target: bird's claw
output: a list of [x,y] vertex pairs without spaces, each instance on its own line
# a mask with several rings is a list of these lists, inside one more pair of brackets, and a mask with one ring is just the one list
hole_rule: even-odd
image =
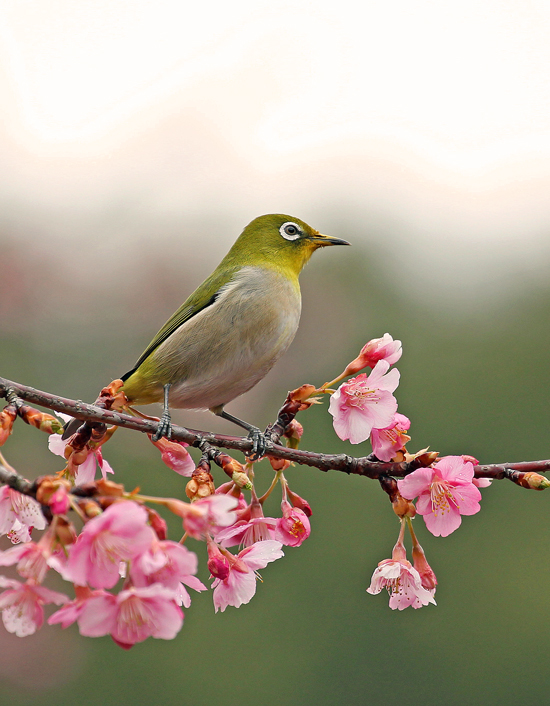
[[252,428],[247,436],[252,442],[252,448],[250,452],[246,454],[248,459],[253,462],[257,461],[265,455],[269,441],[264,433],[259,428]]
[[165,411],[162,416],[160,420],[156,431],[152,438],[155,442],[159,441],[163,436],[170,441],[172,434],[172,430],[171,417],[169,413]]

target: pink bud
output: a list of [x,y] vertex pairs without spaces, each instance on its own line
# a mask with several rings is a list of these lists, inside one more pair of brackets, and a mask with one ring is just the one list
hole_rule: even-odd
[[222,553],[217,545],[213,542],[208,542],[208,559],[207,566],[212,576],[223,581],[229,576],[230,568],[229,561]]
[[423,549],[417,542],[413,547],[413,565],[420,575],[422,587],[428,590],[432,590],[436,588],[437,584],[437,580],[435,574],[427,562]]
[[297,494],[293,492],[287,487],[287,496],[292,506],[301,510],[309,517],[312,515],[312,510],[310,504],[303,498]]
[[377,362],[381,360],[386,360],[391,365],[397,362],[400,358],[402,354],[401,341],[397,340],[395,342],[390,334],[386,333],[382,338],[373,339],[366,344],[361,350],[359,356],[350,363],[344,372],[344,376],[353,375],[366,367],[374,368]]

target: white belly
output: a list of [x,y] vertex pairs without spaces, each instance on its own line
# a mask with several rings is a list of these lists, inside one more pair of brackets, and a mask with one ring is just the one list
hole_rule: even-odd
[[224,290],[216,301],[184,324],[152,354],[162,368],[171,370],[170,406],[175,408],[206,409],[222,406],[250,389],[263,378],[292,342],[298,326],[301,307],[301,296],[296,284],[271,270],[255,267],[244,267]]

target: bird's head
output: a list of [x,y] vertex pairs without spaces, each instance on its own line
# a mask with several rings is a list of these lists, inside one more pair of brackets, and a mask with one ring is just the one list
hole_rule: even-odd
[[233,246],[227,257],[234,263],[274,267],[291,271],[297,275],[310,258],[314,251],[322,247],[333,245],[350,245],[347,241],[322,234],[317,231],[300,219],[285,214],[268,214],[256,218],[246,227]]

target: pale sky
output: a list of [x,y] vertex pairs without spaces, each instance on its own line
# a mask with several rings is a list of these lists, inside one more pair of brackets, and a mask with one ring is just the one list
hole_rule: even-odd
[[165,0],[6,0],[0,3],[0,88],[2,99],[0,130],[0,201],[12,204],[31,202],[35,208],[75,214],[102,208],[115,195],[139,201],[137,218],[175,216],[225,204],[241,227],[257,213],[282,209],[307,218],[320,203],[343,204],[356,219],[374,207],[396,214],[417,237],[422,257],[442,239],[457,252],[469,238],[488,254],[496,243],[500,257],[517,257],[515,244],[528,242],[535,258],[548,254],[550,163],[550,3],[545,0],[461,0],[416,0],[324,2],[320,0],[204,2]]

